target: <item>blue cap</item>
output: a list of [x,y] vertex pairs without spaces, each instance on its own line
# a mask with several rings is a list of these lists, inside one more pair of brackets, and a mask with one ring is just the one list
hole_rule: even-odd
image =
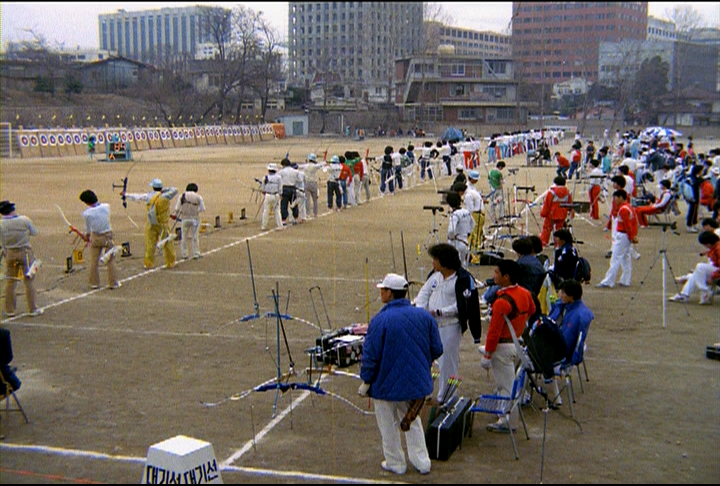
[[330,162],[333,163],[340,163],[339,157],[337,155],[333,155],[331,158]]
[[158,178],[154,178],[150,184],[150,186],[154,189],[162,189],[163,185],[161,179]]
[[479,180],[480,176],[479,172],[476,170],[470,170],[467,175],[470,179]]

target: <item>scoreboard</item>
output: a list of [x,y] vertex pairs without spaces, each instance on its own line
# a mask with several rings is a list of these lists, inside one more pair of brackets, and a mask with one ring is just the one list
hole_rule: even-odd
[[131,148],[129,144],[125,142],[119,141],[108,141],[106,144],[106,160],[111,161],[127,161],[132,160]]

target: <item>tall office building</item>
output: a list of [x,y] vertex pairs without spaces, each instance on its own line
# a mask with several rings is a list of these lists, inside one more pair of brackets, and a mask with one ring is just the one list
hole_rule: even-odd
[[344,96],[366,99],[370,101],[386,101],[391,94],[394,75],[394,59],[412,54],[422,49],[423,15],[423,2],[289,2],[288,30],[289,78],[291,85],[311,88],[319,83],[326,83],[328,78],[332,78],[333,84],[345,86]]
[[211,41],[207,24],[207,7],[199,6],[170,8],[136,11],[119,10],[115,13],[99,15],[99,49],[116,52],[120,56],[146,63],[159,64],[168,60],[181,58],[194,59],[201,44]]
[[535,84],[550,84],[581,77],[593,83],[598,79],[598,50],[601,42],[628,40],[644,40],[647,34],[648,16],[648,2],[513,2],[512,33],[513,57],[516,63],[516,71],[524,82]]
[[512,56],[511,38],[510,35],[489,31],[482,31],[452,26],[443,25],[438,28],[439,40],[439,44],[444,45],[454,45],[456,55],[471,56],[483,58],[497,57],[508,58]]

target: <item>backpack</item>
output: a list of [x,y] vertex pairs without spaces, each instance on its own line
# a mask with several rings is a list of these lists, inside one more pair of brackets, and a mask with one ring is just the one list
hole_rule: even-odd
[[577,260],[574,279],[581,283],[589,283],[591,279],[591,266],[587,259],[581,256]]
[[559,327],[554,320],[542,314],[533,324],[528,326],[523,333],[523,340],[536,371],[542,373],[545,379],[553,379],[555,366],[572,356],[568,351],[565,340]]
[[685,179],[680,184],[680,191],[682,195],[686,202],[691,203],[696,203],[693,187],[689,180]]

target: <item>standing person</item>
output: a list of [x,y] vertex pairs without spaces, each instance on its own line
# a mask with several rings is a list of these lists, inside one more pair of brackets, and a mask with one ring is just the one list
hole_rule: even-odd
[[197,192],[198,188],[197,184],[191,182],[186,186],[186,190],[176,202],[175,209],[175,218],[179,218],[182,222],[181,229],[182,236],[181,241],[181,254],[183,259],[187,259],[191,250],[193,259],[198,259],[202,257],[199,247],[199,239],[200,217],[199,213],[205,211],[204,200]]
[[[362,190],[365,194],[365,203],[369,202],[371,198],[370,191],[371,176],[370,167],[367,160],[367,156],[361,159],[360,163],[356,164],[356,169],[357,167],[359,172],[355,176],[357,179],[357,175],[360,171],[363,175],[360,177]],[[357,202],[361,205],[360,196],[360,185],[358,185]]]
[[496,163],[496,167],[488,172],[488,179],[490,187],[490,191],[488,196],[490,204],[489,210],[493,223],[497,223],[500,219],[504,217],[504,180],[502,170],[506,167],[506,163],[502,160],[500,160]]
[[428,395],[432,394],[433,384],[431,373],[432,362],[443,354],[443,347],[436,320],[425,310],[413,307],[406,297],[408,284],[404,277],[392,273],[385,276],[382,282],[376,285],[380,290],[380,297],[384,306],[370,321],[364,342],[360,372],[363,383],[357,392],[362,396],[370,396],[373,400],[376,419],[381,434],[384,459],[381,464],[382,469],[398,474],[405,474],[407,467],[405,453],[402,448],[400,430],[405,431],[409,462],[422,474],[428,474],[432,468],[426,444],[423,424],[417,413]]
[[[169,210],[172,199],[177,195],[178,191],[174,186],[163,189],[163,182],[157,177],[149,184],[152,189],[149,193],[122,193],[128,200],[146,202],[147,212],[147,219],[145,229],[145,244],[144,269],[152,269],[154,265],[156,246],[159,240],[169,235]],[[175,265],[176,255],[173,243],[169,240],[163,247],[163,253],[166,268],[171,268]]]
[[385,193],[386,185],[390,195],[393,195],[395,186],[394,181],[393,150],[393,146],[385,146],[384,155],[382,159],[380,178],[381,176],[380,185],[380,193],[384,195]]
[[[512,388],[515,375],[515,363],[518,358],[511,335],[505,320],[505,316],[510,320],[516,335],[520,336],[524,330],[529,317],[535,313],[536,309],[531,292],[517,284],[520,277],[521,269],[520,264],[512,260],[504,259],[499,261],[494,270],[494,283],[500,287],[495,301],[492,306],[491,318],[484,346],[480,346],[478,350],[482,353],[481,368],[488,370],[492,369],[496,387],[496,394],[504,396],[511,396]],[[487,425],[487,429],[494,432],[509,433],[506,423],[501,416],[497,421]],[[512,428],[516,427],[518,416],[517,408],[514,408],[509,419]]]
[[572,197],[566,186],[566,179],[561,176],[556,176],[551,187],[547,191],[541,208],[540,215],[543,219],[543,227],[540,236],[543,245],[548,246],[551,233],[555,230],[563,229],[569,210],[568,205],[572,203]]
[[470,212],[465,208],[462,207],[462,203],[461,196],[455,192],[449,192],[447,195],[447,202],[451,209],[448,219],[447,235],[448,241],[458,252],[462,265],[467,268],[469,260],[469,237],[473,230],[475,223]]
[[700,230],[697,229],[700,195],[700,186],[702,182],[701,174],[703,169],[702,165],[692,165],[688,171],[687,182],[690,186],[692,193],[692,199],[686,199],[687,206],[686,221],[686,228],[688,233],[696,233]]
[[623,287],[630,287],[632,271],[631,244],[637,242],[637,231],[638,227],[636,216],[628,201],[628,195],[622,188],[613,192],[613,203],[617,208],[617,215],[612,217],[612,241],[610,266],[604,278],[597,286],[601,288],[613,288],[618,272],[622,267],[622,273],[619,284]]
[[110,220],[110,205],[106,203],[99,203],[96,195],[93,191],[88,189],[80,194],[79,199],[89,207],[81,213],[86,227],[85,236],[89,245],[89,285],[91,289],[99,288],[100,277],[99,266],[101,254],[110,252],[106,262],[108,279],[108,288],[113,289],[119,288],[121,285],[117,278],[116,256],[117,250],[114,244]]
[[2,246],[2,254],[5,261],[5,274],[4,317],[14,317],[16,310],[16,287],[20,271],[22,272],[27,306],[30,316],[42,315],[43,311],[36,306],[36,292],[34,286],[35,270],[40,264],[40,260],[36,260],[30,243],[30,237],[38,235],[38,231],[29,217],[15,213],[15,203],[5,200],[0,202],[0,214],[2,218],[0,226],[0,234]]
[[327,206],[329,210],[333,210],[333,196],[335,200],[336,211],[340,211],[342,207],[342,193],[340,183],[340,177],[342,170],[339,157],[336,155],[332,155],[328,170],[327,189]]
[[[304,174],[305,178],[306,214],[310,215],[311,214],[313,218],[317,218],[318,212],[318,200],[319,196],[318,175],[321,167],[318,163],[316,154],[311,153],[307,156],[306,163],[300,165],[300,169]],[[312,204],[312,211],[311,208],[311,202]]]
[[460,355],[459,350],[461,336],[468,327],[476,343],[480,344],[481,332],[479,300],[477,288],[473,276],[463,268],[457,250],[446,242],[429,247],[428,253],[432,259],[433,270],[415,299],[415,305],[429,311],[437,320],[443,345],[443,354],[438,360],[440,372],[437,400],[440,405],[453,396],[446,396],[449,378],[458,376]]
[[567,179],[572,179],[574,173],[579,180],[579,174],[580,164],[582,159],[581,144],[577,139],[572,147],[572,149],[570,152],[570,166]]
[[288,224],[287,220],[291,211],[293,219],[293,224],[297,223],[299,216],[299,209],[295,203],[297,186],[298,183],[299,171],[292,166],[288,158],[281,159],[281,168],[278,173],[282,180],[281,203],[281,215],[283,224]]
[[479,171],[471,169],[468,173],[468,180],[467,189],[464,196],[464,203],[466,208],[471,214],[475,224],[468,241],[471,263],[479,263],[479,254],[482,248],[484,237],[484,226],[485,220],[483,199],[480,190],[477,185],[480,177]]
[[353,175],[352,171],[348,165],[346,164],[346,160],[345,156],[341,155],[339,157],[339,161],[341,169],[339,177],[340,188],[342,195],[342,207],[346,209],[349,205],[349,193],[351,186]]
[[279,174],[277,174],[277,165],[272,163],[267,166],[268,174],[262,179],[263,205],[263,211],[261,223],[261,230],[266,231],[270,214],[274,217],[277,229],[284,230],[280,209],[280,197],[282,185],[282,180]]
[[707,248],[707,252],[708,262],[698,263],[692,273],[676,278],[677,283],[685,283],[680,293],[673,296],[670,300],[676,302],[688,302],[691,295],[696,288],[701,290],[700,305],[707,305],[711,304],[712,281],[720,279],[720,237],[712,231],[704,231],[698,235],[698,242]]
[[602,183],[605,177],[605,176],[599,166],[601,161],[592,158],[589,162],[592,168],[588,177],[590,180],[589,192],[590,210],[590,218],[594,220],[600,220],[599,211],[599,203],[602,192]]

